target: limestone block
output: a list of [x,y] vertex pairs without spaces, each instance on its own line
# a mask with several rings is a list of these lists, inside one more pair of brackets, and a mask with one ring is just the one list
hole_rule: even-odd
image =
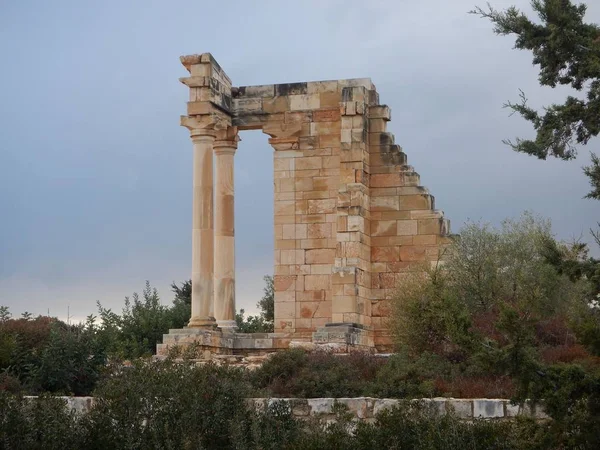
[[275,275],[273,280],[274,284],[274,288],[277,292],[289,290],[294,290],[297,276],[296,275],[292,276],[287,276]]
[[468,419],[473,417],[472,405],[472,401],[468,399],[462,400],[464,399],[448,399],[448,410],[455,412],[456,416],[462,419]]
[[242,86],[237,88],[237,96],[241,98],[242,97],[273,97],[275,94],[275,85],[256,85],[254,86]]
[[322,135],[318,136],[319,147],[321,148],[340,147],[341,143],[340,136],[340,134],[331,134],[329,135]]
[[[399,220],[395,222],[397,226],[395,234],[394,235],[402,236],[411,235],[416,235],[418,230],[418,221],[414,220]],[[431,233],[426,233],[429,234]]]
[[278,96],[271,98],[263,98],[262,107],[263,112],[271,114],[278,113],[282,113],[290,110],[290,102],[289,97],[285,96]]
[[335,212],[336,204],[336,199],[321,199],[317,200],[308,200],[308,214],[326,214]]
[[435,235],[417,235],[412,237],[414,245],[432,245],[432,246],[437,244],[437,236]]
[[431,210],[433,206],[432,196],[428,195],[405,195],[397,197],[399,200],[399,210]]
[[419,219],[418,222],[418,234],[426,235],[430,235],[434,234],[435,235],[440,234],[442,228],[442,224],[443,220],[439,219]]
[[307,90],[308,94],[320,93],[327,92],[338,92],[338,80],[330,80],[328,81],[324,81],[308,82],[307,86]]
[[294,214],[290,214],[288,215],[275,215],[274,219],[274,223],[275,225],[284,224],[295,223],[295,216]]
[[[340,111],[336,104],[336,107],[324,109],[316,110],[313,113],[313,122],[333,122],[337,124],[337,129],[339,132],[340,126]],[[329,134],[328,132],[323,134]]]
[[305,319],[320,318],[329,318],[331,315],[331,302],[327,301],[319,301],[315,302],[296,302],[296,317]]
[[293,171],[295,167],[294,162],[294,160],[289,158],[274,158],[274,171]]
[[312,110],[320,108],[320,94],[312,94],[308,95],[304,94],[301,95],[289,95],[290,103],[290,111],[303,110]]
[[328,191],[333,190],[338,188],[339,182],[339,177],[333,176],[321,176],[312,178],[313,182],[313,189],[317,191]]
[[391,112],[390,108],[386,105],[378,105],[369,107],[369,115],[370,119],[383,119],[387,121],[391,120]]
[[371,211],[391,211],[400,209],[400,198],[396,195],[392,196],[385,196],[379,197],[375,196],[371,196],[370,201],[370,207]]
[[341,96],[339,92],[330,91],[332,92],[323,92],[319,93],[320,105],[321,108],[335,107],[339,107],[340,102],[341,100]]
[[387,123],[386,122],[383,118],[371,118],[369,121],[369,126],[370,132],[385,132],[386,130]]
[[254,339],[254,347],[252,348],[263,349],[269,349],[273,348],[273,339]]
[[307,402],[311,409],[311,415],[332,414],[332,408],[334,403],[334,399],[330,398],[315,398],[313,399],[307,399]]
[[[284,151],[279,151],[275,152],[274,157],[275,159],[282,158],[298,158],[303,156],[303,152],[302,151],[294,150],[282,150]],[[293,169],[292,166],[290,169],[294,170]]]
[[234,98],[233,101],[233,109],[236,114],[240,114],[257,113],[262,112],[262,98]]
[[[371,226],[371,232],[372,236],[392,236],[397,234],[401,234],[398,223],[401,221],[389,220],[391,221],[372,221]],[[415,235],[416,233],[416,220],[415,222]]]
[[289,348],[300,348],[307,351],[314,351],[316,348],[316,344],[312,343],[314,342],[299,341],[292,340],[289,344]]
[[365,222],[365,218],[359,215],[353,215],[347,217],[348,225],[348,231],[353,232],[359,232],[364,233],[366,230]]
[[376,262],[395,262],[400,261],[399,247],[393,246],[391,247],[371,247],[371,261]]
[[375,399],[374,402],[373,413],[375,416],[382,412],[383,411],[389,410],[397,406],[398,406],[399,402],[401,402],[397,399]]
[[359,397],[357,398],[338,398],[337,402],[347,407],[349,412],[360,419],[364,419],[373,417],[374,409],[374,399],[363,397]]
[[289,83],[279,84],[275,85],[275,95],[284,96],[288,96],[302,94],[307,94],[308,90],[308,82],[297,82],[295,83]]
[[400,250],[400,261],[423,261],[427,260],[426,248],[421,246],[403,246],[399,248]]
[[295,302],[280,302],[275,299],[275,319],[291,319],[295,318],[295,314],[296,310],[295,306]]
[[312,290],[326,290],[331,288],[331,275],[305,275],[305,290],[309,291]]
[[321,249],[332,248],[332,246],[329,246],[328,240],[327,238],[323,238],[321,239],[302,239],[300,242],[300,248],[303,249]]
[[473,399],[473,418],[484,418],[488,419],[495,418],[504,418],[504,403],[502,400],[490,399]]
[[295,201],[276,201],[274,204],[274,215],[277,216],[293,215],[295,212]]
[[394,173],[390,174],[373,174],[370,179],[370,186],[375,188],[382,187],[396,187],[402,185],[402,177],[400,173]]
[[[332,227],[330,223],[315,223],[306,225],[307,229],[307,236],[309,239],[313,239],[332,238]],[[307,253],[307,263],[309,257]]]
[[431,408],[432,412],[442,415],[446,414],[446,403],[447,399],[438,397],[430,399],[416,400],[424,403],[427,407]]
[[321,169],[323,166],[323,161],[322,157],[305,157],[295,160],[295,169],[298,170]]

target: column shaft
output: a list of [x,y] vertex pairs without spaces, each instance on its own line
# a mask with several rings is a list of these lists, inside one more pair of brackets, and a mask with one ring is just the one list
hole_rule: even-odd
[[237,146],[237,139],[215,142],[216,167],[215,198],[215,252],[214,257],[215,315],[219,328],[232,328],[236,327],[235,318],[236,307],[235,302],[235,252],[234,229],[234,156]]
[[188,327],[215,327],[215,322],[213,304],[213,269],[214,239],[213,216],[213,146],[215,135],[202,129],[202,134],[192,134],[194,152],[193,165],[193,219],[192,242],[192,304],[191,319]]

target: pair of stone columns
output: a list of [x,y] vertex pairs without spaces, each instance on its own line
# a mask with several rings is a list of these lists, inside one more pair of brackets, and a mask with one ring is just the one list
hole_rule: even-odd
[[[192,284],[191,319],[188,326],[195,328],[211,328],[218,327],[231,329],[235,327],[235,281],[234,214],[234,156],[239,140],[236,127],[228,127],[223,130],[191,129],[191,137],[194,149],[193,166],[193,222],[192,245]],[[213,189],[213,152],[215,156],[215,181]],[[215,199],[213,218],[213,194]]]

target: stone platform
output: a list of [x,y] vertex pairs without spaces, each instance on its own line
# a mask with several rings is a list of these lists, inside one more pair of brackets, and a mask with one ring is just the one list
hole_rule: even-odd
[[264,355],[278,350],[290,348],[303,348],[307,350],[324,350],[336,353],[345,353],[353,351],[373,351],[373,333],[358,324],[340,324],[332,323],[318,329],[314,332],[298,333],[284,333],[280,332],[270,333],[240,333],[226,329],[207,329],[195,328],[171,329],[168,334],[163,334],[163,343],[157,345],[157,356],[185,356],[190,358],[207,360],[211,359],[216,355]]

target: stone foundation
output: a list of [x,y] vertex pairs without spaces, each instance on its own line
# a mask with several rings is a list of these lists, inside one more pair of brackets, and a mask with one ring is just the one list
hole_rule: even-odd
[[318,350],[324,350],[335,353],[347,353],[353,351],[363,351],[370,352],[374,351],[372,344],[372,333],[356,324],[329,324],[313,332],[308,332],[303,334],[293,333],[238,333],[230,330],[193,328],[171,329],[168,334],[163,334],[163,343],[157,345],[157,356],[162,357],[170,356],[204,360],[210,360],[220,355],[243,356],[255,356],[266,355],[280,349],[293,348],[302,348],[309,351]]

